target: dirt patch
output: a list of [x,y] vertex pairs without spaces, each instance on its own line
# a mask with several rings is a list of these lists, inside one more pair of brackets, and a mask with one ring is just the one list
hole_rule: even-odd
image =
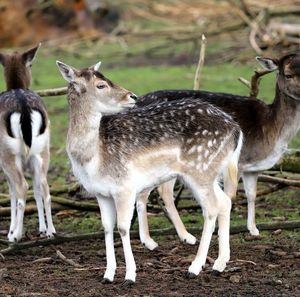
[[[116,253],[119,267],[113,284],[102,285],[101,281],[106,263],[104,243],[99,241],[90,241],[64,244],[57,246],[43,247],[23,251],[18,254],[6,256],[5,260],[0,262],[0,296],[43,296],[47,297],[66,296],[250,296],[290,296],[300,296],[300,273],[299,242],[293,240],[293,232],[283,232],[274,239],[274,235],[265,233],[261,240],[247,241],[247,237],[243,235],[235,235],[231,237],[231,260],[225,272],[218,276],[211,275],[211,263],[194,279],[186,279],[186,272],[197,251],[197,246],[191,246],[180,243],[175,237],[158,238],[160,245],[156,251],[148,251],[136,240],[132,241],[135,258],[137,265],[137,283],[129,288],[123,288],[122,284],[125,274],[125,265],[121,245],[117,243]],[[74,267],[65,263],[56,256],[56,250],[60,250],[67,258],[72,259],[86,270],[78,270]],[[217,254],[217,243],[214,237],[210,251],[210,256],[215,258]],[[34,262],[35,260],[46,257],[50,258],[42,262]]]

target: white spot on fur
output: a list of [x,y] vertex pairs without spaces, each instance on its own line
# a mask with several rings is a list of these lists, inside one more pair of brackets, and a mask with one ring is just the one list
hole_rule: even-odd
[[187,153],[190,154],[194,154],[192,153],[196,152],[196,146],[194,146],[190,148]]

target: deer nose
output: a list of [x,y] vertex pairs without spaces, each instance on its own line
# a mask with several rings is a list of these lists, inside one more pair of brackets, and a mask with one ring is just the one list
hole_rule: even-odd
[[136,95],[132,93],[128,93],[126,97],[127,99],[127,104],[129,104],[133,106],[135,104],[137,97]]
[[129,93],[129,98],[134,99],[132,100],[137,100],[138,97],[136,97],[138,96],[132,93],[130,95]]

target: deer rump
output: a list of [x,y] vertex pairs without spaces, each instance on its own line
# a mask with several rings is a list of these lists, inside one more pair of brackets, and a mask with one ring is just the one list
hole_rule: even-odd
[[8,135],[13,138],[21,138],[24,142],[28,148],[31,148],[32,142],[32,138],[36,136],[40,135],[44,133],[46,128],[46,115],[43,107],[41,104],[41,98],[34,93],[28,90],[17,89],[2,93],[0,97],[0,107],[5,106],[7,111],[5,116],[5,120],[6,130]]

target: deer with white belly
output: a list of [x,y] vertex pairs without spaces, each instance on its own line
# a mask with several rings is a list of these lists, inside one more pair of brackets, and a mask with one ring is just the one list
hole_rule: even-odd
[[[275,98],[271,104],[267,104],[257,98],[237,95],[203,91],[185,90],[164,90],[152,92],[140,97],[136,102],[136,107],[141,108],[152,104],[156,105],[166,101],[172,104],[178,100],[185,98],[198,102],[206,102],[214,105],[233,117],[240,126],[244,134],[244,144],[241,153],[239,165],[239,174],[242,178],[248,202],[248,212],[247,227],[252,235],[258,235],[259,231],[256,226],[255,217],[255,203],[258,175],[261,171],[269,169],[275,165],[285,151],[289,142],[296,134],[300,127],[300,54],[296,53],[283,56],[278,59],[257,57],[258,62],[266,69],[270,71],[277,71]],[[196,241],[194,236],[187,232],[179,216],[174,204],[173,191],[175,179],[160,186],[159,191],[164,202],[168,213],[181,239],[193,245]],[[151,250],[158,245],[150,236],[147,220],[146,205],[149,193],[144,192],[138,197],[138,209],[141,241]],[[231,197],[235,195],[236,189],[225,180],[225,192]]]
[[198,275],[205,262],[216,219],[219,224],[219,255],[212,269],[222,272],[230,258],[229,239],[229,227],[231,200],[220,188],[218,182],[221,173],[226,172],[233,183],[237,183],[237,165],[243,137],[240,128],[228,115],[209,104],[190,100],[184,100],[171,104],[164,104],[138,109],[127,109],[134,105],[136,96],[115,84],[98,72],[99,63],[89,68],[79,70],[57,61],[60,72],[69,83],[68,88],[69,124],[67,140],[67,150],[74,173],[87,191],[96,196],[100,207],[102,223],[105,231],[107,266],[104,276],[104,282],[112,282],[115,274],[116,262],[114,249],[113,230],[116,222],[122,241],[126,264],[125,284],[132,284],[136,278],[136,266],[130,244],[130,226],[137,194],[156,185],[179,176],[191,189],[196,199],[202,207],[205,222],[197,256],[189,268],[189,276]]

